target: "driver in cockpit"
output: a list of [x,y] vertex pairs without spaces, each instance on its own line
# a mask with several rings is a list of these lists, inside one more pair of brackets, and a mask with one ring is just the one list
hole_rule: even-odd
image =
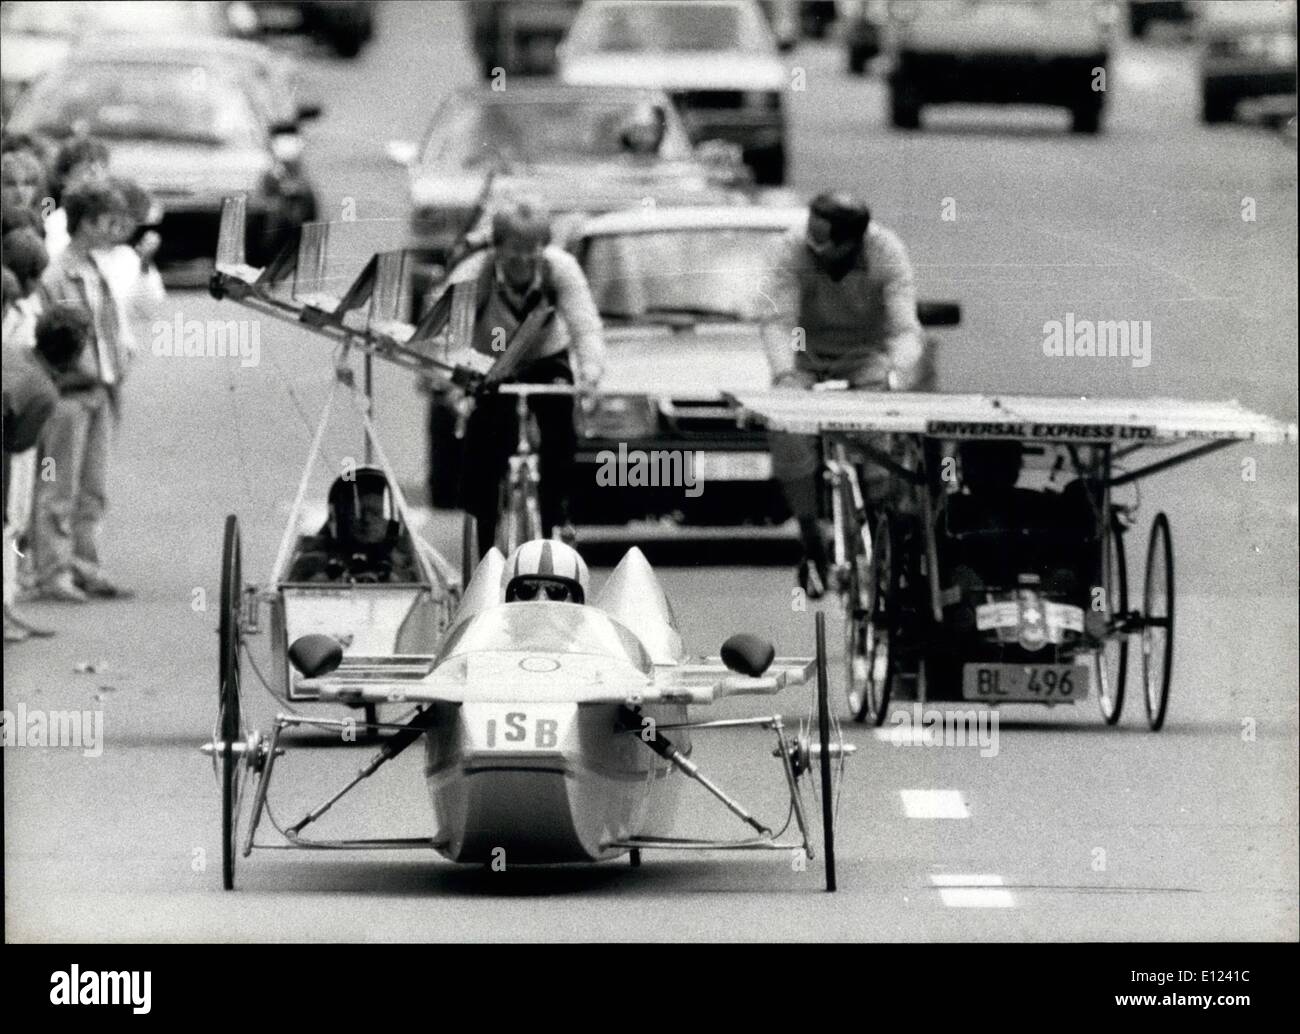
[[583,604],[587,598],[590,581],[587,565],[577,551],[559,540],[539,539],[524,543],[515,550],[507,560],[503,578],[505,603],[545,601]]
[[391,518],[393,507],[391,490],[383,471],[373,466],[363,466],[335,481],[328,494],[329,518],[319,533],[303,540],[289,576],[289,582],[372,582],[399,583],[420,581],[413,557],[403,545],[400,522]]

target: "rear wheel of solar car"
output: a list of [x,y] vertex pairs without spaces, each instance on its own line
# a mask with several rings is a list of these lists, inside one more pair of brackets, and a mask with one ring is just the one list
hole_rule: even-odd
[[237,748],[244,738],[241,718],[239,654],[240,646],[240,610],[242,594],[241,547],[238,520],[235,515],[227,515],[223,539],[219,627],[219,704],[218,731],[220,745],[219,764],[222,793],[222,876],[224,889],[233,890],[241,776],[243,757]]
[[1099,707],[1107,725],[1115,725],[1121,717],[1126,687],[1129,642],[1127,632],[1117,630],[1116,620],[1125,621],[1128,609],[1127,564],[1123,541],[1124,527],[1113,517],[1109,534],[1105,541],[1105,590],[1107,606],[1107,637],[1103,647],[1095,653]]
[[1174,594],[1175,588],[1172,544],[1168,517],[1160,511],[1153,522],[1148,544],[1143,607],[1142,645],[1144,694],[1149,725],[1152,731],[1160,731],[1165,721],[1172,670],[1174,631]]

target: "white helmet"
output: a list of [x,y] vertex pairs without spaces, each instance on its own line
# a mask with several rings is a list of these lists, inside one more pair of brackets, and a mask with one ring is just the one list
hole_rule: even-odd
[[587,565],[577,551],[561,541],[549,539],[539,539],[524,543],[515,550],[507,560],[503,578],[506,602],[529,601],[540,599],[584,603],[588,594],[590,579]]

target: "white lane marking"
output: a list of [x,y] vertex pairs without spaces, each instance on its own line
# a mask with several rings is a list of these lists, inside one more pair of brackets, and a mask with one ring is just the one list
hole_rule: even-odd
[[971,816],[961,793],[955,790],[900,790],[904,811],[908,818],[923,819],[966,819]]
[[932,874],[930,880],[938,888],[943,905],[949,907],[984,908],[1010,908],[1016,905],[1010,891],[1003,886],[1002,876],[990,874]]

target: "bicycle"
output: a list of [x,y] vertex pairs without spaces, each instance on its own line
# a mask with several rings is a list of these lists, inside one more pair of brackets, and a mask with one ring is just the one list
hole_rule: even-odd
[[[914,543],[918,524],[906,494],[900,499],[897,485],[915,486],[920,460],[906,440],[878,443],[858,434],[824,434],[823,477],[828,488],[831,522],[831,581],[844,609],[846,689],[853,720],[880,725],[888,711],[893,685],[904,669],[896,662],[900,635],[912,608],[912,588],[923,583]],[[884,468],[897,477],[885,490],[868,491],[867,463]],[[821,390],[845,390],[834,381]]]
[[[540,482],[539,456],[533,444],[535,425],[527,400],[534,395],[576,397],[581,390],[573,384],[503,383],[483,390],[515,396],[518,433],[515,451],[509,458],[507,470],[498,490],[498,516],[494,545],[507,557],[524,542],[543,537],[539,492]],[[462,527],[462,584],[467,584],[478,555],[477,520],[468,510],[464,513]],[[463,439],[472,403],[461,411],[456,428],[457,437]]]

